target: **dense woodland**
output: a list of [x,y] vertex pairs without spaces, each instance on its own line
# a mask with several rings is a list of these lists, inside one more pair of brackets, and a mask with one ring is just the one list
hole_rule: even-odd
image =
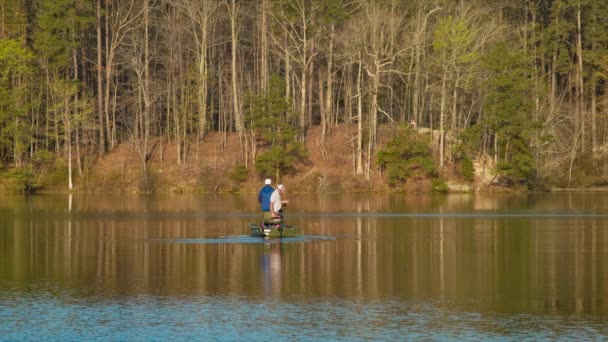
[[[129,142],[138,153],[145,181],[152,141],[165,141],[179,147],[175,163],[188,163],[188,146],[204,141],[209,133],[239,134],[242,173],[252,169],[260,175],[282,172],[306,155],[303,143],[311,126],[321,127],[321,144],[343,124],[357,125],[357,132],[352,141],[356,157],[352,176],[366,179],[383,168],[389,168],[394,182],[404,179],[411,165],[400,165],[400,160],[418,160],[424,169],[424,153],[433,155],[434,166],[427,169],[435,178],[461,168],[465,177],[472,161],[488,158],[503,183],[539,187],[554,183],[574,186],[600,184],[608,177],[608,3],[603,0],[240,0],[0,0],[0,157],[5,175],[36,172],[61,159],[67,168],[67,188],[72,189],[73,180],[122,143]],[[415,144],[424,139],[406,133],[397,135],[385,151],[378,151],[378,135],[383,125],[406,127],[411,122],[430,133],[428,150]]]

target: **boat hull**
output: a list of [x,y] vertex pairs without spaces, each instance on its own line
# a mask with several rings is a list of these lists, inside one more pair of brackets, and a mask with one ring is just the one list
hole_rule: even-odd
[[251,236],[258,237],[272,238],[293,237],[297,236],[298,234],[297,228],[289,225],[282,224],[280,228],[271,228],[268,226],[260,226],[259,224],[251,223],[250,222],[249,227]]

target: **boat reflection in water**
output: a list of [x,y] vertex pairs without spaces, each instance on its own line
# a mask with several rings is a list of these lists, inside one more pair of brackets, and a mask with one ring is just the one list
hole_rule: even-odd
[[[595,333],[604,331],[608,308],[608,209],[608,194],[561,194],[509,196],[415,196],[366,194],[337,197],[298,197],[298,211],[290,212],[289,223],[302,228],[306,235],[293,238],[254,238],[245,232],[248,223],[257,218],[256,203],[236,197],[108,198],[69,197],[0,198],[0,317],[22,317],[14,320],[0,320],[0,336],[42,323],[68,329],[79,325],[68,319],[57,320],[49,309],[40,315],[39,305],[45,305],[75,317],[89,317],[92,326],[109,332],[87,337],[112,336],[118,328],[130,328],[124,319],[114,319],[117,306],[125,317],[136,316],[143,321],[141,337],[121,335],[116,339],[164,339],[148,328],[170,317],[176,318],[171,326],[207,330],[205,337],[232,339],[271,339],[281,326],[291,333],[294,324],[285,320],[285,311],[298,321],[298,328],[307,333],[351,325],[334,339],[390,340],[417,336],[401,334],[405,331],[425,333],[467,329],[479,335],[468,336],[481,339],[522,332],[532,340],[562,336],[579,337],[582,326],[590,339],[598,339]],[[274,325],[266,335],[246,336],[252,330],[243,316],[268,320],[274,309]],[[10,335],[7,340],[42,339],[72,340],[86,335],[66,336],[62,330],[50,335]],[[308,335],[281,335],[285,338],[314,339]],[[242,336],[225,336],[226,331],[239,331]],[[439,334],[432,339],[462,337]],[[224,325],[218,324],[218,317],[225,318]],[[197,339],[182,334],[181,339]],[[553,335],[556,328],[564,335]]]
[[279,239],[278,241],[268,242],[263,244],[263,253],[261,257],[262,285],[264,295],[268,297],[278,297],[281,293],[281,271],[283,251],[283,244]]

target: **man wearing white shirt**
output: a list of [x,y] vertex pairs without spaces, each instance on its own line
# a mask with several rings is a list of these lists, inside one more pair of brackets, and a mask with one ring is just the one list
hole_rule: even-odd
[[287,203],[287,201],[283,201],[281,197],[285,190],[284,184],[279,184],[274,192],[270,195],[270,207],[271,215],[273,222],[278,223],[282,223],[282,216],[281,214],[283,205]]

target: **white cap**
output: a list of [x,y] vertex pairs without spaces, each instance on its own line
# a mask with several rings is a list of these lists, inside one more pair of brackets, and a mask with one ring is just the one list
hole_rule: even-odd
[[285,187],[284,186],[283,184],[279,184],[277,187],[277,189],[283,191]]
[[272,183],[271,179],[267,178],[267,180],[266,178],[264,184],[266,185],[270,185]]

